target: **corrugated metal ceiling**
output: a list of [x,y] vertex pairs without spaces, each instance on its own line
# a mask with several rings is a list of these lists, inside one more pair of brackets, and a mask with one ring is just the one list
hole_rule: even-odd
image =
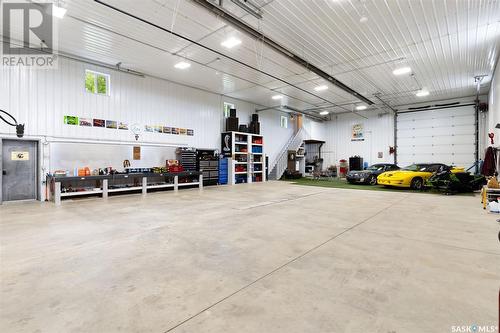
[[[483,92],[488,90],[489,82],[499,51],[500,29],[500,0],[252,0],[262,8],[263,20],[258,20],[228,1],[224,1],[225,8],[276,41],[370,99],[378,92],[383,100],[394,106],[432,100],[469,96],[475,93],[474,75],[486,75]],[[68,0],[64,3],[68,10],[67,16],[59,22],[59,47],[61,51],[113,64],[121,62],[123,66],[139,71],[215,92],[269,106],[278,104],[270,98],[278,92],[285,95],[284,102],[293,107],[303,109],[334,104],[343,105],[331,110],[339,113],[353,109],[358,100],[255,40],[229,26],[225,22],[189,0],[103,0],[107,3],[232,57],[250,66],[245,66],[101,5],[91,0]],[[231,35],[241,39],[243,44],[229,50],[219,44]],[[195,63],[188,71],[175,70],[172,65],[184,58]],[[414,76],[393,76],[392,70],[401,66],[411,66]],[[421,88],[429,89],[430,95],[424,98],[415,97],[415,92]],[[319,92],[314,90],[317,85],[329,84],[329,90]],[[361,16],[366,16],[367,22],[360,23]]]

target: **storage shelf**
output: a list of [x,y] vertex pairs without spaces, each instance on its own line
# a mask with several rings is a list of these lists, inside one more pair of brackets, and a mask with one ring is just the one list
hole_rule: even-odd
[[101,194],[104,192],[101,190],[97,190],[95,191],[85,191],[67,192],[61,193],[61,197],[68,197],[85,195],[96,194]]
[[138,190],[142,190],[142,186],[135,186],[135,187],[117,188],[108,189],[108,193],[119,192],[129,191]]
[[159,185],[148,185],[147,188],[150,189],[168,188],[172,188],[176,185],[172,184],[163,184]]
[[253,169],[258,170],[264,170],[265,142],[263,135],[258,134],[257,134],[230,131],[222,133],[222,142],[226,141],[227,136],[230,136],[231,147],[222,154],[230,160],[226,167],[228,171],[228,184],[233,185],[243,183],[252,183],[255,178],[260,179],[265,182],[266,180],[266,174],[262,171],[252,171]]

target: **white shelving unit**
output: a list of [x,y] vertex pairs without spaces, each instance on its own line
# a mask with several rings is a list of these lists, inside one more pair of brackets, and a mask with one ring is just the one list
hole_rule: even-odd
[[[222,135],[230,135],[230,143],[229,147],[230,152],[226,152],[229,160],[228,167],[228,176],[229,184],[233,185],[243,183],[263,182],[267,180],[265,173],[265,162],[264,139],[262,135],[240,132],[227,132]],[[224,146],[222,150],[224,154]]]

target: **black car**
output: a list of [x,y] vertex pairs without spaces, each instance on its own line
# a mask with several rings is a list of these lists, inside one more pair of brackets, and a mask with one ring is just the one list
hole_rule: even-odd
[[346,177],[347,181],[352,184],[357,183],[361,183],[373,185],[377,185],[377,176],[384,172],[389,171],[397,170],[400,168],[394,164],[385,163],[381,163],[372,165],[364,170],[358,171],[352,170],[354,171],[349,171]]

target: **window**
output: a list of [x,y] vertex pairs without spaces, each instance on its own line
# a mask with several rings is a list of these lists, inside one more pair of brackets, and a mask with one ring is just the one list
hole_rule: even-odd
[[102,95],[105,95],[109,96],[110,92],[110,75],[88,70],[86,70],[85,75],[85,87],[87,92],[94,93]]
[[230,103],[224,102],[224,106],[223,110],[224,114],[224,118],[228,118],[230,115],[230,109],[234,109],[235,107],[235,105]]
[[280,126],[283,128],[288,128],[288,118],[285,116],[281,116],[280,119]]

